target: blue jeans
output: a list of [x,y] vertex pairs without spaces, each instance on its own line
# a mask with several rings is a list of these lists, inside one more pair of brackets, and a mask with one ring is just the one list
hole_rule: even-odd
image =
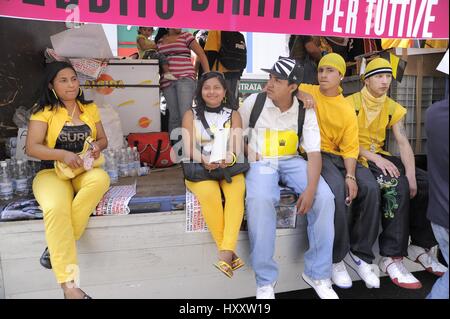
[[[300,194],[304,191],[307,185],[307,162],[300,157],[294,157],[286,160],[268,159],[252,163],[246,177],[246,207],[249,239],[250,243],[250,261],[256,276],[256,282],[258,287],[274,283],[278,276],[278,267],[273,258],[275,249],[276,227],[276,211],[275,207],[280,198],[279,179],[284,184]],[[309,248],[304,255],[305,264],[304,269],[305,274],[316,280],[330,278],[332,269],[332,257],[334,234],[334,196],[324,179],[320,177],[312,208],[307,214],[307,231],[309,243]]]
[[[163,94],[165,98],[167,103],[167,107],[169,111],[169,135],[175,128],[181,128],[181,124],[182,118],[185,112],[192,107],[193,99],[195,92],[196,87],[196,83],[193,79],[189,78],[180,78],[179,80],[173,81],[171,85],[163,90]],[[178,140],[176,138],[171,138],[172,139]],[[180,133],[181,136],[181,130]]]
[[[431,292],[428,294],[427,299],[449,299],[449,274],[448,269],[443,276],[437,279],[437,280],[433,286]],[[448,266],[449,260],[449,230],[437,224],[431,223],[435,237],[439,244],[439,247],[442,253]]]

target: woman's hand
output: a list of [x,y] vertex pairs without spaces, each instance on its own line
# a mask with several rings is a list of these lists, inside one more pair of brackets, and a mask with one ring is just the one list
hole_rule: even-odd
[[202,157],[202,165],[203,165],[205,169],[209,171],[214,170],[220,167],[220,164],[218,163],[209,163],[209,157],[203,156]]
[[91,150],[91,155],[93,156],[94,160],[99,158],[101,151],[99,145],[98,146],[97,142],[91,142],[92,149]]
[[72,152],[66,151],[64,154],[63,161],[64,163],[70,167],[70,168],[75,169],[79,168],[83,166],[83,160],[76,154]]
[[220,164],[216,163],[203,163],[204,168],[209,171],[215,170],[216,169],[220,167]]

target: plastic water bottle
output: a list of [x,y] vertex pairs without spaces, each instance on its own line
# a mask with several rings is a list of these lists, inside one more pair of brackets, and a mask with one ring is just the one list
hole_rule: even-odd
[[16,170],[14,179],[16,187],[15,192],[18,196],[23,196],[27,195],[29,191],[28,184],[27,167],[27,163],[22,160],[19,159],[17,162]]
[[134,168],[136,171],[138,176],[139,175],[139,171],[141,166],[140,159],[140,154],[137,148],[138,147],[133,147],[133,152]]
[[32,187],[32,185],[34,177],[36,173],[35,172],[35,163],[37,162],[31,161],[27,161],[27,173],[28,187],[31,191]]
[[150,172],[150,168],[147,163],[144,163],[144,166],[140,167],[139,170],[139,176],[145,176],[149,174]]
[[119,160],[119,165],[118,163],[119,169],[119,176],[122,177],[126,177],[130,175],[129,173],[129,169],[128,162],[129,162],[127,154],[127,150],[124,148],[123,147],[120,151]]
[[1,160],[0,165],[0,200],[9,200],[13,198],[13,185],[8,168],[7,162]]
[[9,171],[9,175],[12,182],[13,192],[14,193],[15,193],[16,187],[16,182],[15,178],[16,174],[17,164],[14,158],[8,158],[4,160],[7,164],[7,170]]
[[135,169],[134,156],[133,151],[131,147],[127,147],[126,152],[127,150],[128,164],[129,176],[137,176],[138,174],[137,170]]
[[119,173],[118,162],[115,155],[114,151],[110,150],[107,154],[106,159],[106,170],[110,178],[111,185],[112,184],[117,183],[119,178]]

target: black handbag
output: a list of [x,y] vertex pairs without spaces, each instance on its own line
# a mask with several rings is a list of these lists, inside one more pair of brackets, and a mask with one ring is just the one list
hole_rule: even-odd
[[[204,168],[204,167],[201,163],[185,162],[182,163],[182,167],[185,179],[194,182],[198,182],[208,180],[221,180],[225,179],[227,183],[231,183],[232,181],[231,177],[246,172],[251,167],[244,157],[239,157],[234,165],[223,168],[219,168],[210,171]],[[211,132],[209,125],[204,117],[201,120],[202,124],[213,140],[215,135]]]
[[208,180],[221,180],[225,179],[229,183],[233,182],[232,181],[231,177],[239,174],[244,173],[250,168],[249,163],[235,163],[234,165],[224,168],[218,168],[214,170],[208,171],[204,167],[201,163],[183,162],[182,166],[185,179],[194,182],[198,182]]

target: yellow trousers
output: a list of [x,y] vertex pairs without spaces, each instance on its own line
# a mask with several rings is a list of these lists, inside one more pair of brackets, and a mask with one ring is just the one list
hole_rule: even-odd
[[[214,181],[210,180],[206,181],[198,182],[185,181],[187,188],[196,196],[199,201],[204,219],[214,239],[219,250],[229,250],[234,252],[235,250],[244,212],[245,180],[243,173],[232,177],[232,183],[228,183],[224,180],[220,181]],[[222,205],[222,200],[221,191],[222,189],[225,199],[225,206]]]
[[71,180],[60,180],[53,169],[48,169],[40,171],[33,180],[33,192],[36,199],[43,211],[46,239],[48,246],[52,267],[58,283],[63,283],[75,280],[78,272],[76,242],[83,234],[88,222],[90,216],[109,187],[109,175],[102,169],[98,168],[94,168],[79,175]]

